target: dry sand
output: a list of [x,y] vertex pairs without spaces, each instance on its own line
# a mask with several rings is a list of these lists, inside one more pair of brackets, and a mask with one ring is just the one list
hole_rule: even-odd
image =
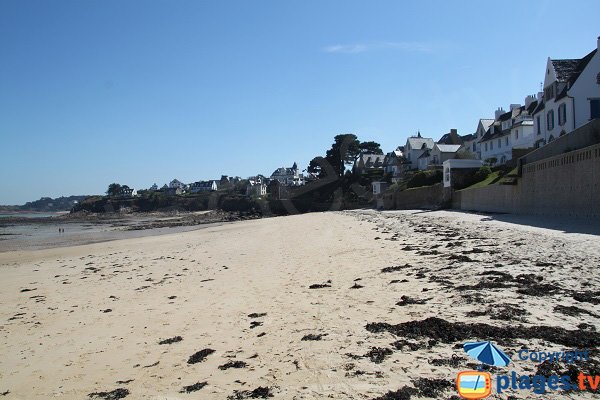
[[[281,399],[374,399],[407,386],[420,388],[412,397],[450,398],[456,394],[451,384],[458,371],[475,367],[461,349],[464,340],[492,339],[509,353],[524,347],[550,351],[591,345],[598,348],[600,312],[600,238],[583,225],[568,232],[555,229],[561,225],[526,226],[513,219],[452,212],[357,212],[321,213],[239,222],[188,232],[37,251],[7,252],[0,254],[0,391],[6,399],[86,399],[90,393],[113,392],[114,398],[129,391],[128,399],[200,399],[255,398],[266,391]],[[517,359],[508,369],[523,374],[534,374],[538,365]],[[594,398],[590,393],[548,393],[544,398]],[[515,391],[491,398],[532,398],[531,392]],[[202,362],[188,363],[191,355],[210,348]],[[201,389],[190,393],[179,393],[185,386],[207,382]],[[598,367],[596,349],[592,362],[577,367],[585,371]],[[158,341],[179,336],[183,339],[166,345]],[[486,325],[455,325],[459,321]]]

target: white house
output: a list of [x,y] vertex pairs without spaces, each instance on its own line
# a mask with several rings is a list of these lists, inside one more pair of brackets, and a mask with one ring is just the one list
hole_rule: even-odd
[[424,170],[428,169],[428,167],[431,161],[431,151],[430,149],[426,149],[421,152],[421,154],[417,160],[417,166],[418,170]]
[[384,174],[391,176],[392,183],[398,181],[401,177],[403,173],[405,160],[404,155],[404,146],[398,146],[394,151],[387,154],[386,155],[383,162],[384,166]]
[[[508,113],[501,108],[495,111],[495,119],[484,134],[479,140],[479,150],[480,158],[485,161],[495,159],[494,164],[501,165],[512,159],[513,153],[513,149],[522,149],[533,148],[535,139],[533,133],[533,120],[531,113],[536,108],[537,104],[534,96],[529,96],[525,99],[526,105],[522,106],[519,104],[511,104]],[[483,125],[480,120],[479,130]]]
[[543,86],[544,90],[538,97],[539,103],[533,113],[536,148],[542,146],[553,140],[578,128],[595,118],[600,118],[600,36],[596,44],[596,48],[581,59],[554,59],[548,58],[546,68]]
[[423,138],[419,132],[417,136],[412,136],[408,138],[405,147],[404,153],[407,160],[410,164],[410,169],[419,169],[419,157],[421,157],[425,151],[433,149],[434,142],[432,138]]
[[207,191],[216,191],[218,188],[217,182],[215,180],[211,180],[209,181],[200,181],[190,184],[190,191],[191,193],[195,193]]
[[186,186],[185,184],[176,179],[173,179],[169,184],[169,188],[177,189],[178,188],[184,189]]
[[431,166],[440,166],[445,160],[451,159],[455,157],[457,152],[461,146],[460,144],[445,144],[435,143],[432,150],[430,152],[430,156],[431,158],[429,164]]
[[478,123],[477,128],[475,134],[476,137],[475,142],[475,147],[473,151],[476,155],[478,159],[482,159],[481,142],[483,137],[494,122],[494,119],[480,119]]

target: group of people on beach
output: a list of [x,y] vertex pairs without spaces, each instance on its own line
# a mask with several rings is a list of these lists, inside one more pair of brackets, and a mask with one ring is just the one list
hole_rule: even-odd
[[63,234],[64,232],[64,228],[58,228],[59,230],[59,234]]

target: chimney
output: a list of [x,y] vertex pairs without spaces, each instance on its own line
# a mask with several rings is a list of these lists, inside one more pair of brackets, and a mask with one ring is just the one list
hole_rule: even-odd
[[505,112],[502,107],[499,107],[495,112],[495,119],[498,120],[500,116],[501,115],[505,113]]
[[525,107],[527,108],[536,100],[536,96],[534,95],[528,95],[525,99]]
[[451,129],[450,132],[452,134],[457,134],[457,129]]
[[597,47],[600,51],[600,35],[597,39]]

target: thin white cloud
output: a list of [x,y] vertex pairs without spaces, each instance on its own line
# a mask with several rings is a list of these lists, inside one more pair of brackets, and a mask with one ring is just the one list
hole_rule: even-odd
[[415,42],[378,42],[376,43],[366,43],[344,44],[339,44],[328,46],[323,48],[323,51],[327,53],[350,54],[356,54],[370,51],[389,50],[399,50],[404,51],[428,53],[434,51],[431,45],[425,43]]

